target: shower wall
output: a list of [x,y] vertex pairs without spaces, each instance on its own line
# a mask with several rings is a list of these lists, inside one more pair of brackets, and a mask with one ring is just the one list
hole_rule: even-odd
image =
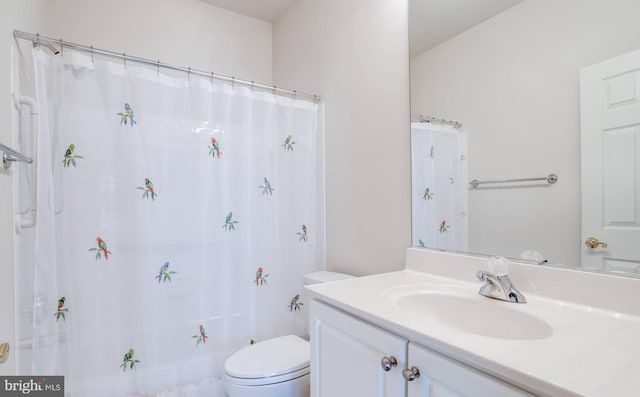
[[[160,60],[164,62],[267,83],[272,82],[272,43],[271,24],[224,10],[196,0],[138,0],[134,2],[122,0],[103,1],[93,0],[22,0],[0,2],[0,47],[6,55],[13,41],[12,30],[23,30],[109,50],[126,52],[132,55]],[[12,189],[11,172],[0,171],[0,287],[0,343],[7,341],[14,345],[14,325],[13,224],[11,206]],[[11,119],[10,59],[5,56],[0,64],[0,142],[10,144],[12,140]],[[8,362],[0,365],[0,375],[15,374],[14,354]]]

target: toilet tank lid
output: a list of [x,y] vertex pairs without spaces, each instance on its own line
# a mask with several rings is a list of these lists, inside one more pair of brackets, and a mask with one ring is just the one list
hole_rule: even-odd
[[230,376],[237,378],[266,378],[281,375],[302,369],[309,366],[310,358],[310,347],[309,342],[295,335],[288,335],[263,341],[246,347],[236,352],[226,360],[224,367],[225,372]]
[[350,275],[342,273],[326,271],[317,271],[304,275],[303,280],[305,285],[321,283],[342,280],[351,278],[355,277]]

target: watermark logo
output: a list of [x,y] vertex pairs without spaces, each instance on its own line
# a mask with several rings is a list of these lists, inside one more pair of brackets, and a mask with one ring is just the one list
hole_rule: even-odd
[[64,397],[64,376],[0,376],[0,397],[30,396],[41,397]]

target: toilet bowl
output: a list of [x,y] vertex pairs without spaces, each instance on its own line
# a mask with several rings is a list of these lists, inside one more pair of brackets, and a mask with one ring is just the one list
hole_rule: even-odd
[[[228,397],[308,397],[310,393],[310,347],[309,342],[295,335],[287,335],[259,342],[243,348],[232,355],[226,360],[224,367],[224,386]],[[303,281],[305,285],[314,284],[350,278],[353,276],[332,272],[320,271],[305,275]]]
[[225,390],[230,397],[249,397],[258,396],[262,397],[309,396],[309,342],[295,335],[288,335],[271,339],[248,346],[233,354],[225,363]]

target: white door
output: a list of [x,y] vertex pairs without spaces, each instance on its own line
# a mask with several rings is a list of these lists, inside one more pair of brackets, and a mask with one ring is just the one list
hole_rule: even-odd
[[[581,138],[582,182],[582,265],[587,268],[640,274],[640,49],[633,52],[581,69]],[[589,236],[607,244],[606,249],[602,244],[593,249],[586,247],[584,243]]]
[[[359,396],[374,397],[404,397],[406,393],[406,383],[400,372],[406,365],[407,340],[382,330],[315,300],[311,301],[311,327],[310,331],[311,349],[311,397],[355,397]],[[388,371],[383,370],[382,361],[386,357],[389,361]],[[389,364],[394,360],[398,364],[394,366]]]
[[412,342],[409,345],[409,365],[416,368],[420,375],[408,383],[408,397],[533,397],[533,395],[499,380],[416,344]]

